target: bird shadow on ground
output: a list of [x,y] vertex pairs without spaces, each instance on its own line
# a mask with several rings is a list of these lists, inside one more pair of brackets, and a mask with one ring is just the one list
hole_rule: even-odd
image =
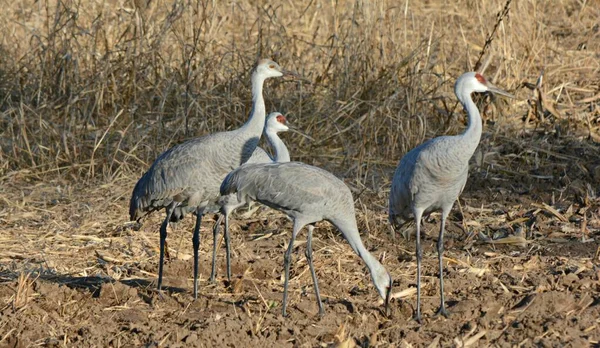
[[[40,280],[46,282],[68,287],[72,289],[89,291],[93,298],[99,298],[103,291],[108,291],[106,285],[119,283],[138,290],[138,295],[149,304],[157,291],[155,288],[155,282],[139,278],[135,278],[120,280],[105,276],[81,276],[63,275],[47,270],[33,270],[22,272],[7,270],[0,270],[0,285],[16,281],[19,283],[23,280],[34,282]],[[187,290],[177,287],[167,286],[163,286],[163,291],[169,294],[178,293],[185,293]]]

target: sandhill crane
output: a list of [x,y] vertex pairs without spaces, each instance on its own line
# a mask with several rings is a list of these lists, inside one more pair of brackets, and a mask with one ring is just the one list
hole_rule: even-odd
[[420,227],[422,215],[441,209],[441,225],[437,248],[438,252],[441,305],[436,315],[449,316],[445,306],[442,268],[443,240],[444,228],[447,217],[454,203],[464,188],[468,174],[468,162],[476,149],[480,140],[482,129],[482,121],[477,107],[471,97],[471,92],[493,92],[509,97],[513,96],[489,83],[480,73],[468,72],[459,77],[455,85],[455,93],[468,115],[468,126],[463,134],[455,136],[443,136],[432,139],[420,145],[409,152],[402,158],[394,174],[389,200],[389,220],[392,225],[401,225],[413,216],[416,226],[417,289],[417,306],[415,318],[419,323],[421,319],[420,302],[420,281],[422,252],[420,242]]
[[[264,130],[264,134],[269,144],[274,151],[274,156],[272,157],[263,149],[259,147],[256,148],[253,154],[247,163],[261,163],[284,162],[290,162],[290,157],[289,152],[285,144],[278,135],[279,132],[285,132],[289,130],[287,119],[280,112],[272,112],[267,118]],[[219,235],[219,227],[224,218],[228,227],[229,215],[220,214],[213,230],[213,246],[212,269],[210,279],[211,283],[215,281],[216,273],[216,263],[217,243]],[[237,201],[237,195],[232,194],[228,196],[221,198],[222,203],[229,206],[224,211],[231,212],[245,204]],[[228,228],[226,228],[225,240],[227,260],[227,273],[228,281],[231,281],[230,253],[230,243]]]
[[[256,201],[285,213],[293,220],[292,236],[284,257],[285,276],[282,312],[286,316],[286,311],[291,253],[294,247],[294,241],[298,233],[304,226],[308,225],[306,256],[311,273],[320,314],[324,313],[312,259],[312,234],[316,221],[327,220],[340,230],[352,248],[365,262],[370,272],[374,284],[379,294],[385,301],[385,307],[387,312],[392,285],[392,278],[384,267],[364,246],[359,234],[354,211],[354,202],[350,189],[339,179],[325,170],[299,162],[260,164],[247,163],[230,173],[222,183],[220,190],[222,196],[237,194],[239,202]],[[223,205],[223,209],[228,209],[228,205]]]
[[252,108],[249,119],[241,128],[232,131],[216,133],[192,139],[171,148],[160,155],[137,183],[133,191],[130,203],[130,220],[138,220],[155,210],[166,209],[166,216],[160,228],[160,255],[158,277],[158,289],[161,290],[167,226],[169,221],[176,222],[183,218],[186,213],[195,212],[196,222],[193,234],[194,262],[194,298],[197,298],[198,276],[198,252],[200,241],[199,233],[202,217],[207,211],[216,211],[220,184],[227,174],[247,161],[255,150],[262,134],[265,123],[265,105],[262,92],[265,79],[287,75],[296,75],[283,69],[273,61],[264,58],[258,62],[252,73],[251,79],[252,87]]

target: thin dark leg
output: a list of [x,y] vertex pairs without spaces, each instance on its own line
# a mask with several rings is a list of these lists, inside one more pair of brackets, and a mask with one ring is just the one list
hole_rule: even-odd
[[168,246],[168,242],[169,241],[165,240],[165,257],[167,261],[170,261],[171,260]]
[[175,203],[171,203],[167,208],[167,213],[165,219],[161,225],[160,232],[160,249],[159,262],[158,281],[157,288],[160,292],[162,286],[163,270],[164,264],[165,250],[167,234],[167,226],[175,208],[179,204]]
[[319,309],[319,315],[322,316],[325,314],[320,295],[317,278],[314,268],[312,257],[312,234],[314,229],[314,225],[309,225],[308,230],[306,250],[305,254],[308,262],[312,277],[316,296]]
[[228,282],[231,283],[231,259],[230,244],[229,223],[229,213],[225,213],[225,230],[224,234],[226,250],[226,268]]
[[420,212],[419,214],[415,213],[416,231],[416,247],[417,269],[417,307],[416,312],[414,318],[418,323],[421,323],[421,270],[422,252],[420,234],[421,216]]
[[437,246],[439,262],[439,270],[440,288],[440,292],[441,302],[440,307],[435,315],[442,315],[447,318],[449,315],[445,307],[444,293],[443,272],[443,254],[444,248],[443,239],[446,217],[448,215],[443,212],[442,214],[440,234],[438,239]]
[[210,277],[210,282],[213,283],[215,282],[216,272],[216,258],[219,233],[219,231],[220,225],[222,221],[224,216],[223,214],[219,214],[218,220],[216,222],[213,228],[213,246],[212,265],[212,269]]
[[284,291],[282,309],[282,314],[284,317],[288,315],[286,311],[288,292],[289,272],[291,260],[291,255],[294,245],[294,241],[298,232],[303,226],[297,226],[296,222],[294,222],[293,230],[291,239],[288,247],[286,252],[284,256],[284,266],[285,272],[284,287]]
[[192,238],[194,253],[194,284],[193,289],[194,299],[197,299],[198,279],[199,261],[199,257],[198,252],[199,254],[200,238],[199,232],[200,230],[201,222],[204,210],[199,208],[196,212],[196,222],[193,234],[193,240]]

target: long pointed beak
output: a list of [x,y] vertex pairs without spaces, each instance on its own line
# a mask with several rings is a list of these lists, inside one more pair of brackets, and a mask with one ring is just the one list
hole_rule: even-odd
[[289,130],[290,131],[294,133],[298,134],[306,138],[311,141],[315,141],[315,139],[301,131],[298,130],[290,125],[289,122],[286,125],[288,126]]
[[385,310],[385,314],[388,318],[390,315],[390,305],[389,307],[391,296],[392,289],[392,285],[391,283],[387,290],[386,295],[385,302],[384,300]]
[[294,79],[295,80],[299,80],[308,83],[312,83],[311,81],[305,78],[298,73],[294,71],[285,69],[282,69],[281,71],[284,77],[290,77]]
[[489,91],[493,93],[497,94],[510,98],[515,98],[515,96],[503,90],[488,82],[487,85]]

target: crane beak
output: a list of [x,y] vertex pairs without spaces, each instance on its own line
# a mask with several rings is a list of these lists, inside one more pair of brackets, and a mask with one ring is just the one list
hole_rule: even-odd
[[311,141],[315,141],[315,139],[301,131],[300,131],[293,127],[288,123],[286,123],[286,124],[291,132],[298,134],[302,136]]
[[489,82],[488,81],[487,85],[489,92],[500,95],[510,98],[515,98],[515,96],[497,87]]
[[283,69],[281,71],[284,77],[289,77],[293,80],[297,80],[308,83],[311,83],[311,81],[305,78],[298,73],[294,71]]
[[282,73],[284,77],[301,78],[301,77],[297,72],[290,70],[285,69],[281,69],[281,73]]
[[386,296],[384,303],[385,307],[385,313],[386,317],[389,317],[390,315],[390,307],[389,305],[391,297],[392,285],[391,283],[390,285],[387,289]]

